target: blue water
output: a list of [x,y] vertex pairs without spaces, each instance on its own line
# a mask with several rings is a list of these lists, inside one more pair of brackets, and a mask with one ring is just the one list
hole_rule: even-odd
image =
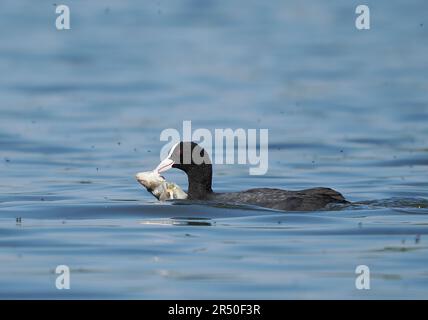
[[[56,31],[53,1],[1,1],[0,10],[0,298],[203,298],[255,298],[294,299],[311,298],[380,299],[427,298],[428,286],[428,76],[428,4],[424,1],[364,1],[371,8],[371,30],[359,31],[354,27],[356,1],[136,1],[67,1],[71,11],[71,30]],[[213,188],[218,191],[235,191],[253,187],[276,187],[294,190],[318,186],[335,188],[356,204],[341,210],[302,213],[282,212],[250,207],[216,207],[201,203],[160,203],[135,181],[134,173],[152,169],[159,163],[160,132],[167,128],[181,129],[183,120],[191,120],[193,128],[269,129],[269,172],[263,176],[250,176],[246,165],[215,165]],[[71,290],[56,290],[55,267],[64,264],[71,268]],[[355,267],[367,264],[371,274],[370,290],[355,289]],[[186,176],[174,169],[164,176],[186,188]]]

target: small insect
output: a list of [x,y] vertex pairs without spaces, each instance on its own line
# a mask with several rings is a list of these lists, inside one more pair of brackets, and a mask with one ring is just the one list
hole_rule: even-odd
[[417,234],[415,238],[415,244],[419,244],[419,243],[421,239],[421,235],[419,234]]

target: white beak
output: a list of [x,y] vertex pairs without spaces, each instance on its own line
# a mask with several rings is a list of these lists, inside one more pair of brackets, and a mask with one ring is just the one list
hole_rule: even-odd
[[154,171],[160,173],[164,172],[172,168],[174,161],[167,157],[167,158],[162,161],[161,162],[155,169]]

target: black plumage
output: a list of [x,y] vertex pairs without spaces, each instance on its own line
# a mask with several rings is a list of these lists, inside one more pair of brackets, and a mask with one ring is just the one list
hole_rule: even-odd
[[310,211],[322,209],[331,204],[344,204],[349,202],[338,192],[329,188],[314,188],[297,191],[293,191],[271,188],[257,188],[239,192],[217,193],[213,192],[212,187],[212,164],[210,158],[203,148],[193,142],[181,142],[174,147],[168,158],[173,161],[172,167],[182,170],[187,174],[188,180],[188,199],[193,200],[212,200],[217,202],[247,204],[255,205],[268,208],[290,211]]

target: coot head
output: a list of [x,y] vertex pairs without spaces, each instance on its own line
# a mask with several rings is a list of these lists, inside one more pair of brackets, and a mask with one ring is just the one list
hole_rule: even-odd
[[173,146],[167,156],[158,166],[155,170],[160,173],[168,170],[171,168],[176,168],[185,172],[188,177],[188,199],[206,199],[212,191],[211,187],[212,183],[212,164],[209,156],[205,150],[197,144],[193,142],[179,142]]

